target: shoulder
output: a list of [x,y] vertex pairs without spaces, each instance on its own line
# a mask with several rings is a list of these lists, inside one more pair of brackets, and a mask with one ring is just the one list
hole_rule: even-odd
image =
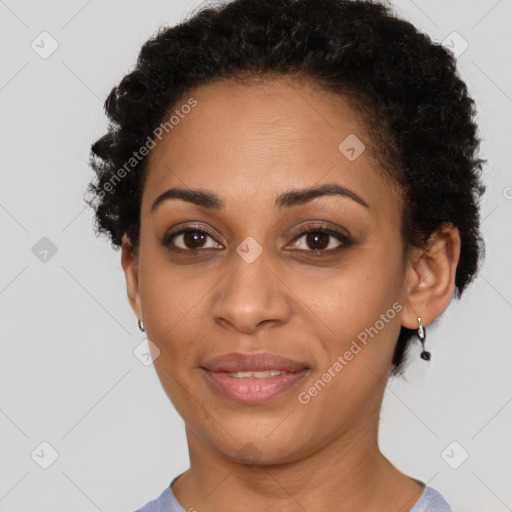
[[409,512],[452,512],[450,505],[446,502],[444,498],[438,491],[431,487],[425,486],[424,492],[418,501]]
[[157,498],[149,502],[141,508],[138,509],[134,512],[184,512],[184,509],[178,504],[173,495],[169,485]]

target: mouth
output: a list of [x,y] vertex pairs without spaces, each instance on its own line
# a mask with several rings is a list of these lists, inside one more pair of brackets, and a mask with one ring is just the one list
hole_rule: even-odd
[[310,368],[307,364],[270,353],[254,353],[250,354],[230,353],[209,360],[201,367],[208,383],[213,390],[224,398],[242,404],[253,405],[266,403],[283,395],[298,385],[301,380],[309,373]]

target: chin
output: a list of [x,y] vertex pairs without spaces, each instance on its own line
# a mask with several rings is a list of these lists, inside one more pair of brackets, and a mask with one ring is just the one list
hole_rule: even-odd
[[[259,423],[256,418],[237,422],[224,421],[214,434],[211,429],[205,429],[204,424],[201,428],[204,440],[227,458],[248,465],[274,465],[292,462],[302,457],[309,451],[314,451],[312,436],[304,437],[304,431],[298,421],[289,422],[291,417],[282,413],[279,420],[262,419]],[[194,429],[196,433],[199,429]]]

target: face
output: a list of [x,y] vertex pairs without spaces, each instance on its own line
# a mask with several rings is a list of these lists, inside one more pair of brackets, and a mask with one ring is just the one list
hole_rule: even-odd
[[[400,232],[402,200],[399,190],[382,176],[375,149],[360,120],[342,99],[308,84],[287,78],[265,83],[222,82],[195,89],[190,95],[198,102],[150,153],[141,207],[141,234],[131,290],[132,305],[144,324],[147,336],[160,352],[153,363],[165,391],[186,424],[188,433],[201,448],[231,460],[258,459],[260,463],[280,463],[305,457],[348,436],[361,442],[375,437],[380,404],[401,322],[401,308],[407,292],[407,271]],[[239,373],[235,371],[259,371],[268,373]]]

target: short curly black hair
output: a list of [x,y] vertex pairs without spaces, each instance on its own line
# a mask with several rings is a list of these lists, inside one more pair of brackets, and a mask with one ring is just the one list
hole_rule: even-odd
[[[110,93],[105,103],[105,109],[110,121],[107,133],[92,145],[90,163],[96,174],[86,190],[92,195],[85,200],[95,211],[96,233],[109,235],[113,248],[119,247],[126,232],[134,248],[138,246],[140,227],[140,208],[147,158],[137,151],[152,141],[151,137],[181,100],[196,87],[226,79],[298,77],[306,79],[351,101],[361,114],[366,127],[389,162],[384,173],[399,184],[404,196],[402,232],[405,247],[424,247],[428,237],[445,223],[451,223],[460,231],[461,251],[455,279],[457,299],[476,274],[483,254],[484,245],[479,230],[480,219],[479,202],[485,189],[480,177],[484,161],[478,157],[480,140],[477,133],[475,105],[457,72],[455,58],[439,44],[394,13],[390,6],[368,0],[235,0],[206,6],[178,25],[163,28],[142,46],[136,65]],[[416,331],[402,327],[392,361],[391,374],[401,373],[407,343]]]

